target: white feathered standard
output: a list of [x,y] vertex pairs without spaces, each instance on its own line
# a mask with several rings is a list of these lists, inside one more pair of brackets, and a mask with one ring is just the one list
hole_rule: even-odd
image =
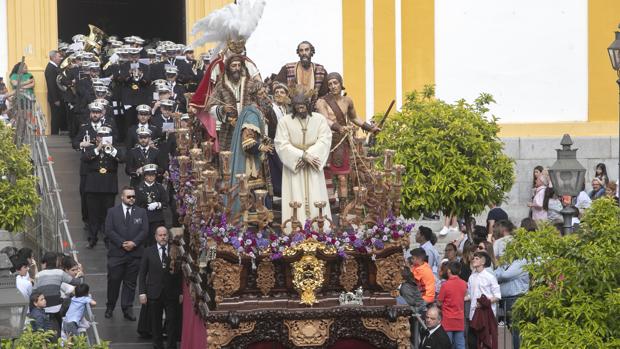
[[265,0],[257,0],[252,4],[252,0],[239,0],[234,3],[232,3],[209,14],[209,15],[195,23],[192,29],[192,35],[196,35],[202,32],[201,36],[192,44],[195,48],[209,42],[217,42],[218,46],[214,52],[218,52],[222,50],[228,41],[241,41],[245,42],[255,30],[262,15],[266,2]]

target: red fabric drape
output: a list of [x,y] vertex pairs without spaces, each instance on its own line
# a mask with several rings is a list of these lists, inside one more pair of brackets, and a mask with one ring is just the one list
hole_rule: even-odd
[[181,343],[181,349],[185,349],[206,348],[206,340],[207,334],[205,325],[199,315],[194,311],[193,302],[187,284],[183,281],[183,321]]

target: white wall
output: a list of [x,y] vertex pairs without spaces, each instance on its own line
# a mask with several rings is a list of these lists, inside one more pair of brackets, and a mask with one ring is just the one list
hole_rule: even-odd
[[8,76],[8,50],[7,17],[7,0],[0,0],[0,76],[7,78]]
[[334,0],[315,0],[310,2],[301,0],[267,0],[263,15],[256,30],[247,43],[247,54],[257,65],[264,79],[272,73],[277,74],[285,63],[299,61],[295,51],[298,43],[304,40],[310,41],[315,47],[316,53],[312,60],[325,66],[328,72],[335,71],[342,73],[343,63],[342,40],[342,2]]
[[481,92],[491,93],[497,102],[491,109],[492,113],[499,117],[501,122],[534,122],[587,121],[588,85],[587,0],[511,0],[435,0],[435,29],[436,85],[438,97],[450,101],[461,98],[472,100]]

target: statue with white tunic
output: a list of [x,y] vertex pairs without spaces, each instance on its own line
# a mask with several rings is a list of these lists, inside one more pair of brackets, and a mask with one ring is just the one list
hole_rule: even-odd
[[[293,209],[289,204],[294,201],[302,205],[297,211],[297,219],[303,224],[319,215],[319,208],[315,207],[315,202],[325,202],[326,206],[323,212],[330,218],[330,210],[327,191],[323,169],[327,162],[329,156],[332,137],[332,133],[326,118],[320,114],[309,110],[313,91],[306,93],[300,91],[292,96],[292,113],[286,115],[279,120],[274,142],[276,151],[283,163],[282,182],[282,221],[288,220],[293,214]],[[291,227],[287,225],[282,229],[287,234],[291,232]],[[325,222],[327,227],[329,222]]]

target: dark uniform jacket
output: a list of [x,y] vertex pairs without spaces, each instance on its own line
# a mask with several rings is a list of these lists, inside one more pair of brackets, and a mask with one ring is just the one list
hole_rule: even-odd
[[[136,200],[135,204],[140,207],[144,208],[147,212],[149,223],[153,222],[164,221],[163,211],[167,206],[169,200],[167,191],[162,184],[155,182],[150,186],[143,181],[136,187]],[[158,202],[162,204],[161,208],[151,211],[147,209],[147,205],[154,202]]]
[[[130,221],[126,222],[122,204],[109,208],[107,212],[105,224],[105,234],[109,240],[108,257],[120,257],[129,256],[135,258],[141,258],[143,249],[142,244],[148,233],[148,218],[145,210],[134,205],[131,209]],[[136,246],[132,251],[127,251],[122,248],[123,241],[133,241]]]
[[166,251],[167,257],[163,264],[159,253],[160,245],[156,244],[145,249],[141,263],[139,275],[139,294],[146,294],[147,298],[154,299],[162,298],[168,300],[177,301],[182,289],[181,280],[181,272],[170,273],[170,247],[169,243]]
[[165,69],[166,65],[175,65],[177,68],[177,81],[183,84],[188,82],[191,78],[191,67],[185,60],[173,58],[165,61],[155,63],[150,65],[150,71],[149,80],[154,81],[160,79],[166,79]]
[[107,193],[116,194],[118,191],[118,174],[117,176],[118,165],[122,160],[122,155],[119,149],[114,157],[110,154],[106,154],[102,149],[97,155],[95,151],[95,144],[85,149],[82,155],[82,162],[84,162],[86,167],[86,180],[84,188],[84,192],[89,193]]
[[[87,134],[90,139],[90,143],[94,145],[96,141],[96,137],[97,133],[93,127],[91,122],[81,125],[76,136],[72,139],[72,147],[76,150],[80,150],[80,143],[85,140]],[[86,162],[81,161],[80,166],[80,175],[83,176],[87,174],[87,169]],[[105,126],[113,128],[113,138],[114,136],[114,129],[111,124],[107,123],[101,122],[101,126]]]
[[163,165],[160,161],[159,150],[151,147],[147,148],[146,152],[139,146],[132,148],[127,154],[126,159],[126,165],[125,170],[126,174],[130,176],[133,181],[139,180],[139,176],[136,172],[139,168],[145,165],[150,164],[157,164],[159,168],[158,169],[158,174],[162,174],[164,170]]
[[[82,115],[83,117],[88,115],[88,105],[96,99],[95,93],[93,88],[92,81],[90,77],[86,77],[78,81],[76,87],[76,99],[75,112]],[[84,122],[87,120],[82,120],[80,121]]]
[[121,89],[121,98],[123,105],[137,106],[141,104],[148,104],[150,101],[152,96],[149,95],[149,88],[150,84],[149,75],[149,66],[139,62],[139,68],[142,73],[142,77],[136,81],[131,74],[131,62],[123,62],[120,66],[119,80],[123,82]]
[[422,349],[452,349],[452,344],[450,339],[441,325],[430,335],[426,335],[422,337],[421,342],[419,348]]
[[[130,126],[128,130],[126,141],[127,150],[131,150],[138,145],[138,138],[137,131],[139,127],[144,127],[139,122],[138,124]],[[159,143],[161,136],[161,129],[149,122],[148,127],[151,131],[151,139],[156,145]]]

